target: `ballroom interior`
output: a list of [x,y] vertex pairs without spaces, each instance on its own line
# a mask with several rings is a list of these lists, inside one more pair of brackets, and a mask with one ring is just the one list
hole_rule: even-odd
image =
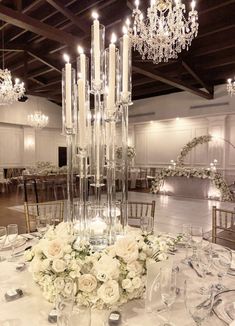
[[[4,303],[0,318],[0,326],[25,326],[36,316],[34,325],[55,323],[59,326],[148,325],[167,326],[216,325],[235,326],[234,290],[235,259],[235,0],[229,0],[29,0],[0,0],[0,254],[0,296],[4,295],[7,301],[16,300],[6,296],[9,287],[17,288],[22,276],[22,288],[30,289],[32,295],[11,303],[17,317],[8,317],[10,303]],[[131,278],[128,265],[117,249],[110,264],[122,269],[116,278],[112,278],[108,267],[99,265],[99,271],[95,275],[96,265],[92,266],[90,277],[96,277],[96,287],[89,278],[91,289],[84,289],[79,277],[87,276],[81,267],[66,274],[70,267],[67,259],[62,273],[57,271],[54,262],[45,250],[38,257],[35,248],[59,236],[65,245],[67,232],[75,237],[71,247],[75,258],[82,252],[83,241],[89,243],[89,255],[107,253],[126,237],[130,237],[134,231],[141,233],[150,253],[156,243],[150,245],[152,237],[170,237],[149,257],[162,264],[163,259],[173,264],[171,279],[176,273],[197,278],[199,299],[214,297],[210,307],[201,302],[193,313],[184,296],[190,287],[184,279],[184,290],[181,276],[173,303],[163,299],[164,272],[169,266],[147,268],[147,258],[139,258],[143,269],[141,275],[148,281],[144,289],[133,282],[144,282],[137,272]],[[48,314],[48,301],[56,303],[57,289],[55,285],[49,292],[49,282],[55,284],[57,275],[70,278],[77,288],[71,310],[63,320],[63,310],[54,305],[56,316]],[[24,272],[15,277],[13,269],[24,270],[30,262],[34,280],[43,291],[43,300],[39,290],[28,284]],[[101,291],[111,280],[120,286],[111,304]],[[97,303],[98,309],[108,308],[109,313],[101,323],[101,314],[94,323],[92,308]],[[39,261],[48,258],[48,265],[46,270],[35,267],[36,257]],[[205,289],[217,276],[219,281],[205,293]],[[86,308],[83,320],[80,314],[81,299]],[[32,311],[23,312],[25,305],[32,303]],[[5,285],[8,270],[11,271],[10,281]],[[37,276],[48,275],[48,283]],[[166,305],[166,310],[158,307],[159,301]],[[29,262],[22,262],[22,254],[26,255]],[[203,307],[200,319],[195,315]],[[107,280],[99,279],[101,271]],[[115,288],[107,288],[114,296]],[[141,302],[145,301],[143,317]],[[62,225],[66,225],[66,231],[62,234]],[[223,261],[218,268],[218,256]],[[129,272],[123,272],[123,263]],[[162,299],[156,299],[158,290]],[[140,257],[142,248],[138,242]],[[123,309],[113,308],[121,304]],[[96,299],[90,296],[93,290]],[[148,299],[142,298],[143,291]]]

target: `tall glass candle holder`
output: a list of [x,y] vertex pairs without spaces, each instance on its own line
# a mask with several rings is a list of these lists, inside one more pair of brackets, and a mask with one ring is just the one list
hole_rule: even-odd
[[131,42],[127,33],[126,27],[124,28],[124,34],[120,41],[120,99],[119,97],[121,112],[122,138],[122,161],[121,165],[122,185],[122,196],[121,207],[122,205],[121,216],[123,231],[125,232],[126,227],[128,224],[128,107],[132,104],[131,97],[132,93],[131,72]]
[[77,130],[77,92],[75,80],[75,71],[72,67],[71,70],[70,78],[69,78],[68,74],[66,79],[66,68],[62,69],[62,134],[66,135],[67,134],[75,134]]
[[[112,54],[111,52],[110,54],[110,47],[105,50],[105,80],[104,103],[104,108],[105,120],[107,121],[112,120],[116,120],[117,108],[120,96],[120,92],[119,71],[119,51],[116,47],[113,52],[111,47]],[[110,46],[114,46],[114,44],[110,44]]]
[[119,95],[120,93],[119,101],[120,103],[124,103],[130,105],[132,104],[132,76],[131,69],[132,65],[131,46],[130,40],[128,40],[128,35],[124,34],[122,38],[120,38],[120,71],[119,86],[120,90]]
[[105,31],[105,27],[101,24],[99,24],[99,28],[97,31],[97,24],[94,23],[98,20],[95,20],[91,28],[91,92],[95,94],[96,92],[100,92],[103,93],[104,89],[104,49]]

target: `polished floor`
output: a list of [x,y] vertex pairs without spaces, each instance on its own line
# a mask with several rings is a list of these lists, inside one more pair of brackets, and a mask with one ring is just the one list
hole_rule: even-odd
[[[211,213],[213,205],[231,210],[234,210],[235,203],[213,201],[211,200],[194,199],[188,198],[157,195],[146,193],[130,191],[129,194],[129,201],[147,202],[156,201],[155,224],[156,229],[163,232],[167,232],[176,233],[182,231],[182,225],[187,223],[202,226],[205,232],[211,230]],[[18,196],[14,193],[9,194],[0,194],[0,225],[6,225],[10,223],[17,223],[21,232],[25,232],[25,224],[23,210],[23,202],[22,195]],[[116,197],[120,198],[120,192]]]

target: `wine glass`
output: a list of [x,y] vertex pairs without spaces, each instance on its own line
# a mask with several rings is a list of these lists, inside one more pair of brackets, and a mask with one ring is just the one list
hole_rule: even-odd
[[188,264],[189,260],[188,253],[189,245],[191,241],[191,225],[187,224],[183,224],[182,229],[182,239],[185,244],[185,248],[186,252],[185,253],[185,257],[181,262],[184,264]]
[[37,216],[36,217],[36,226],[37,230],[40,234],[41,237],[43,237],[43,236],[49,228],[50,226],[51,220],[51,216],[49,215],[39,215]]
[[185,281],[184,295],[185,305],[187,310],[197,326],[201,326],[203,322],[209,315],[212,309],[214,301],[214,293],[212,289],[208,292],[209,291],[202,291],[199,287],[199,283],[197,288],[195,285],[195,282],[193,287],[191,288],[189,282]]
[[232,252],[229,248],[221,247],[213,250],[212,254],[213,266],[217,269],[218,283],[214,286],[220,291],[228,289],[223,284],[223,278],[227,273],[231,266],[232,258]]
[[63,291],[57,295],[55,301],[55,305],[57,313],[57,325],[60,326],[66,326],[70,325],[70,322],[74,304],[74,282],[71,278],[67,277],[66,279],[65,277],[65,282]]
[[140,221],[141,231],[148,234],[152,234],[154,229],[154,222],[153,217],[148,216],[145,216],[141,217]]
[[198,226],[192,226],[191,229],[191,245],[193,250],[193,254],[191,258],[191,260],[197,260],[197,257],[198,249],[200,249],[202,245],[203,235],[203,231],[202,227]]
[[167,321],[162,325],[165,326],[171,326],[175,325],[170,322],[170,309],[176,299],[176,290],[177,292],[176,283],[176,271],[171,268],[162,268],[160,272],[160,285],[161,299],[163,303],[166,307],[168,316]]
[[15,244],[18,237],[18,225],[16,224],[9,224],[7,227],[8,240],[11,245],[12,253],[11,251],[11,256],[8,260],[8,261],[12,261],[16,260],[14,258]]
[[[0,249],[1,251],[6,241],[7,235],[7,231],[6,227],[2,226],[0,226]],[[4,261],[5,259],[4,257],[0,255],[0,262]]]

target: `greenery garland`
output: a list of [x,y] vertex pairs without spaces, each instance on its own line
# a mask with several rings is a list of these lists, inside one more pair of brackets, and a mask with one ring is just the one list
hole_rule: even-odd
[[161,187],[164,183],[165,178],[172,176],[182,176],[190,178],[190,177],[194,177],[204,179],[210,179],[213,183],[216,188],[220,191],[221,195],[221,200],[224,201],[233,201],[233,196],[226,182],[220,173],[212,171],[209,169],[203,169],[189,168],[177,167],[173,169],[169,168],[164,168],[159,172],[157,173],[155,178],[152,183],[151,192],[157,194],[155,193],[159,193]]

